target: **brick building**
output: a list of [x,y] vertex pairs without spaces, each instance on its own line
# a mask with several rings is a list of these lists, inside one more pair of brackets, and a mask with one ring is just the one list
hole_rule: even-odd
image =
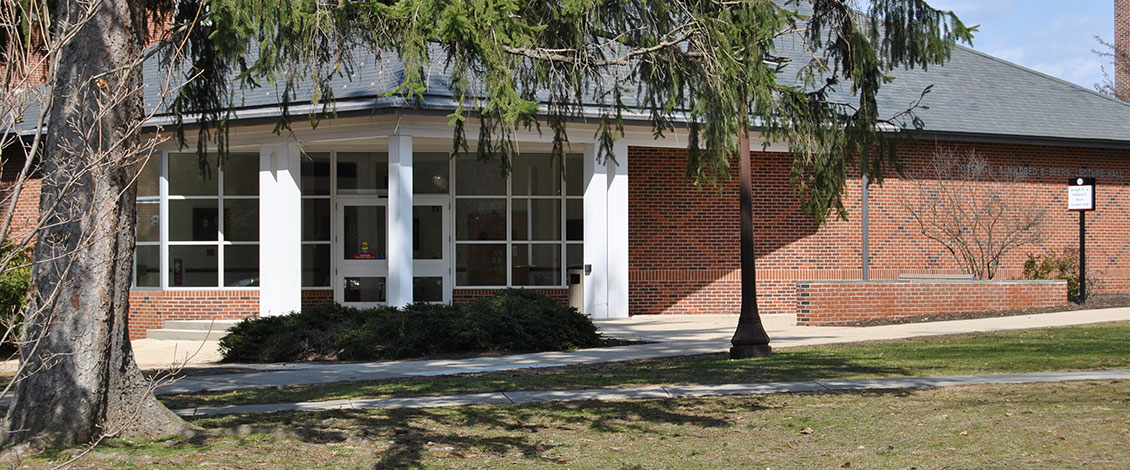
[[[696,188],[684,180],[686,138],[677,131],[657,141],[647,121],[630,122],[615,148],[615,162],[596,163],[595,124],[573,123],[564,173],[549,156],[550,138],[530,131],[517,136],[521,152],[508,179],[494,165],[450,156],[451,130],[442,114],[451,107],[439,72],[424,104],[405,105],[380,96],[396,84],[396,64],[360,64],[353,80],[340,79],[336,116],[314,128],[296,123],[293,136],[272,134],[276,92],[245,90],[230,139],[232,158],[209,178],[199,176],[196,155],[168,145],[159,149],[139,177],[135,288],[131,296],[131,336],[138,337],[167,320],[277,315],[323,301],[357,305],[468,301],[505,287],[539,289],[566,302],[570,267],[583,267],[583,311],[595,317],[680,313],[737,313],[739,306],[738,206],[736,180],[717,190]],[[759,301],[763,313],[796,313],[820,302],[864,307],[874,315],[913,303],[946,303],[951,309],[1002,308],[1064,303],[1064,284],[883,283],[909,273],[961,273],[961,267],[942,245],[921,235],[909,213],[921,202],[912,178],[920,178],[937,150],[973,151],[985,158],[992,174],[1016,176],[1010,193],[1046,214],[1040,242],[1009,253],[1000,263],[997,279],[1017,279],[1027,254],[1059,253],[1076,245],[1077,215],[1065,211],[1066,180],[1079,175],[1098,179],[1097,210],[1088,215],[1088,257],[1104,291],[1130,292],[1130,105],[967,48],[958,48],[945,67],[900,72],[881,97],[881,108],[899,110],[933,84],[920,114],[927,128],[899,153],[908,170],[869,190],[869,282],[837,287],[835,281],[862,280],[861,175],[850,174],[845,197],[849,217],[820,226],[802,213],[788,186],[789,149],[754,141],[755,212]],[[20,201],[19,220],[33,222],[38,191],[34,184]],[[4,179],[22,161],[6,157]],[[161,76],[150,63],[145,76]],[[153,126],[168,122],[167,116],[156,116]]]

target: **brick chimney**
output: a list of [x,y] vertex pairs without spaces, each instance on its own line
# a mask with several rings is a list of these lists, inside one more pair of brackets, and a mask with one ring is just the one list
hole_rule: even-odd
[[1115,29],[1114,33],[1115,57],[1115,92],[1117,97],[1126,101],[1130,101],[1130,0],[1114,0],[1114,13]]

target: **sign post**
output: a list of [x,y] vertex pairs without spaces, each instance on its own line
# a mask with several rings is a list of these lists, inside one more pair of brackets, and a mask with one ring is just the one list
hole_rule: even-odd
[[1095,178],[1074,178],[1068,181],[1068,211],[1079,211],[1079,290],[1078,299],[1079,303],[1086,303],[1086,268],[1085,245],[1085,215],[1087,211],[1093,211],[1095,207]]

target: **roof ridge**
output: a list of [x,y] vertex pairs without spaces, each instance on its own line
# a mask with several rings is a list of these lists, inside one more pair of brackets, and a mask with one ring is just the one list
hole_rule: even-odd
[[[969,47],[956,44],[955,47],[960,50],[971,52],[982,57],[1007,65],[1025,72],[1045,78],[1091,94],[1119,104],[1123,106],[1130,107],[1130,103],[1114,97],[1108,96],[1097,91],[1069,81],[1020,65],[1015,63]],[[942,67],[946,66],[943,63]]]

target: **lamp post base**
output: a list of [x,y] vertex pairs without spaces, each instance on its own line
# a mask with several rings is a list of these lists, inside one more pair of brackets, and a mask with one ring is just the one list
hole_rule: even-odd
[[767,357],[771,355],[773,349],[767,344],[750,344],[748,345],[735,345],[730,348],[729,353],[730,359],[742,359],[760,357]]

